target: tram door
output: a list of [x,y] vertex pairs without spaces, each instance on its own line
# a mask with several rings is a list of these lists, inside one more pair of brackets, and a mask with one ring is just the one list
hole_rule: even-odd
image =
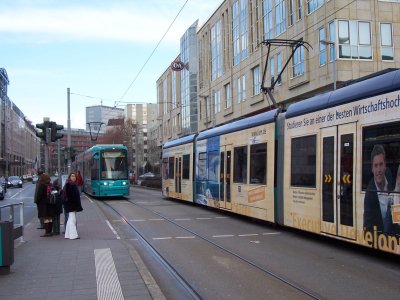
[[232,209],[231,200],[231,177],[232,169],[231,165],[232,159],[232,145],[220,146],[220,166],[219,197],[219,207],[228,209]]
[[181,199],[182,195],[181,196],[182,190],[181,192],[182,174],[182,155],[177,155],[175,158],[175,173],[174,171],[175,177],[175,187],[176,197],[179,199]]
[[356,148],[356,123],[346,124],[322,129],[321,134],[321,155],[322,173],[321,218],[321,232],[355,240],[356,239],[355,208],[355,166],[357,149]]

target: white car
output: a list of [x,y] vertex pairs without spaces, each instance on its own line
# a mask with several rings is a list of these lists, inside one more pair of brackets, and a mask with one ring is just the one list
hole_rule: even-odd
[[38,180],[38,176],[37,175],[33,175],[32,178],[32,183],[35,184],[36,184]]

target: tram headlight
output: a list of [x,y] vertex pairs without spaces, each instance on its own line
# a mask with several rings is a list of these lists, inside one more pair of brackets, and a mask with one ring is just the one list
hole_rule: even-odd
[[122,182],[122,185],[127,185],[127,182]]
[[107,182],[105,182],[101,183],[105,186],[107,185]]

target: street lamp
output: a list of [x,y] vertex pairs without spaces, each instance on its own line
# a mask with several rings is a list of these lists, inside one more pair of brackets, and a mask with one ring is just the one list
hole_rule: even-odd
[[336,53],[334,46],[335,48],[335,42],[331,41],[324,40],[320,40],[321,43],[325,45],[329,45],[329,46],[334,48],[333,66],[333,82],[334,90],[336,90],[336,55],[335,51]]

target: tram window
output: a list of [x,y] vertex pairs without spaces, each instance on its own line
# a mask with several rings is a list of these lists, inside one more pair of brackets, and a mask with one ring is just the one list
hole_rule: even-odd
[[168,177],[169,179],[173,179],[174,177],[174,157],[169,157],[169,162],[168,173]]
[[316,186],[316,134],[311,136],[307,136],[292,139],[291,148],[291,186],[314,187]]
[[204,180],[207,179],[206,166],[206,160],[207,154],[204,152],[200,153],[199,152],[198,167],[198,175],[200,180]]
[[362,189],[363,191],[367,190],[368,184],[373,177],[371,161],[371,154],[375,145],[381,145],[383,148],[385,153],[386,167],[385,176],[389,183],[394,184],[398,168],[400,164],[400,122],[395,122],[393,123],[364,127],[362,133]]
[[253,184],[266,184],[266,173],[267,151],[267,146],[266,142],[261,144],[251,145],[250,148],[250,183]]
[[168,179],[168,158],[163,158],[163,179]]
[[98,180],[99,178],[99,160],[97,159],[92,159],[91,168],[91,179],[94,180]]
[[214,181],[218,181],[218,168],[219,156],[219,152],[217,151],[210,151],[208,154],[208,180]]
[[182,178],[185,179],[189,179],[190,177],[190,156],[189,154],[187,155],[183,155],[183,163]]
[[236,183],[247,183],[247,148],[248,147],[245,146],[241,147],[235,147],[234,150],[234,176],[233,181]]

